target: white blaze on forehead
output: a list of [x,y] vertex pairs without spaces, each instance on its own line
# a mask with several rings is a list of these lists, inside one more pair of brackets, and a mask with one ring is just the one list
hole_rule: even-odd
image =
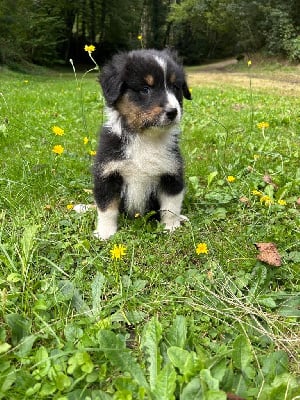
[[164,80],[164,85],[167,95],[167,106],[171,108],[176,108],[178,113],[177,117],[177,121],[179,121],[181,117],[181,108],[179,103],[176,97],[173,93],[168,90],[167,85],[167,62],[163,58],[158,56],[154,56],[155,59],[162,69],[163,70]]
[[154,57],[157,62],[161,67],[163,71],[164,77],[164,82],[166,88],[166,79],[167,65],[166,61],[162,58],[158,56],[154,56]]

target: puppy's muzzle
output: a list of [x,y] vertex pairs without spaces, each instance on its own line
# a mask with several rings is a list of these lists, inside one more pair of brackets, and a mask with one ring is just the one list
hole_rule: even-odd
[[174,121],[178,113],[178,112],[177,108],[167,108],[165,112],[167,117],[170,121]]

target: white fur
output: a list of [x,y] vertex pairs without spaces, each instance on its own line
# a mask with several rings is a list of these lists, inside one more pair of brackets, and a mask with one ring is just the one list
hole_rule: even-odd
[[105,109],[108,119],[108,120],[105,124],[105,126],[110,127],[112,127],[114,134],[116,134],[119,136],[121,136],[122,132],[122,119],[120,113],[115,109],[111,107],[106,107],[106,109]]
[[125,184],[124,187],[126,202],[125,207],[129,214],[142,213],[145,211],[146,201],[150,194],[158,185],[160,176],[165,173],[175,173],[178,168],[177,163],[170,153],[170,149],[177,135],[177,130],[173,127],[172,131],[161,130],[160,134],[153,135],[152,128],[148,132],[143,135],[138,135],[133,137],[126,150],[126,158],[122,160],[113,161],[107,164],[104,169],[103,174],[107,176],[115,172],[119,172],[122,176]]
[[94,235],[98,238],[103,240],[107,240],[117,232],[117,223],[118,213],[119,213],[117,208],[109,208],[103,212],[98,207],[97,209],[98,217],[96,230],[94,231]]
[[181,222],[188,220],[186,216],[180,215],[182,203],[184,196],[184,190],[178,194],[174,196],[174,195],[171,196],[164,193],[160,194],[160,199],[161,207],[160,211],[161,215],[161,222],[165,225],[165,229],[169,231],[173,231],[181,225]]

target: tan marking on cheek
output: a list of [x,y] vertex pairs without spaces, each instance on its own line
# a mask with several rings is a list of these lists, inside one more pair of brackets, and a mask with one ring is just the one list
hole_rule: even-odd
[[126,95],[117,103],[117,108],[119,112],[126,120],[128,125],[134,129],[138,129],[140,126],[141,112],[140,108],[130,101]]
[[154,84],[154,77],[150,74],[144,77],[145,82],[150,86],[153,86]]
[[117,108],[119,112],[126,120],[128,125],[132,128],[136,130],[140,130],[146,126],[148,127],[152,125],[156,125],[157,122],[160,115],[163,111],[163,107],[156,106],[148,110],[144,110],[140,109],[137,105],[131,102],[126,95],[117,103]]

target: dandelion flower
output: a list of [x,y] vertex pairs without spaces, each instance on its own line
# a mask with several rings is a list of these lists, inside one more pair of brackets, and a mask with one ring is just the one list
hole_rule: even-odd
[[89,154],[92,156],[95,156],[96,155],[96,151],[92,150],[90,152],[89,150]]
[[123,245],[122,244],[116,245],[115,243],[112,250],[110,250],[111,255],[111,259],[114,260],[120,260],[121,258],[122,257],[126,255],[126,252],[127,248]]
[[141,41],[143,40],[143,36],[142,35],[138,35],[137,39]]
[[260,157],[259,155],[255,154],[254,153],[253,157],[256,162]]
[[73,210],[74,206],[73,204],[69,204],[66,206],[67,210]]
[[95,51],[95,46],[93,45],[85,45],[84,49],[86,52],[93,53],[91,52]]
[[84,145],[86,145],[89,141],[88,137],[84,137],[83,140]]
[[61,136],[64,135],[64,130],[58,126],[53,126],[52,128],[52,132],[57,136]]
[[288,205],[287,204],[286,200],[282,199],[279,199],[277,203],[282,206]]
[[252,64],[252,61],[250,60],[249,59],[247,64],[249,68]]
[[269,197],[271,196],[265,195],[263,195],[260,199],[260,201],[263,205],[263,203],[267,206],[271,206],[269,205],[273,204],[273,200]]
[[196,248],[196,252],[198,255],[203,254],[207,254],[208,252],[208,248],[206,243],[199,243]]
[[61,155],[64,151],[64,149],[62,145],[55,145],[52,150],[55,154]]
[[252,189],[252,194],[256,196],[261,196],[264,194],[262,192],[255,189],[253,191]]
[[232,183],[237,179],[233,176],[227,176],[227,181],[230,183]]
[[257,126],[259,129],[264,129],[269,128],[269,123],[267,122],[263,122],[265,121],[258,123]]

